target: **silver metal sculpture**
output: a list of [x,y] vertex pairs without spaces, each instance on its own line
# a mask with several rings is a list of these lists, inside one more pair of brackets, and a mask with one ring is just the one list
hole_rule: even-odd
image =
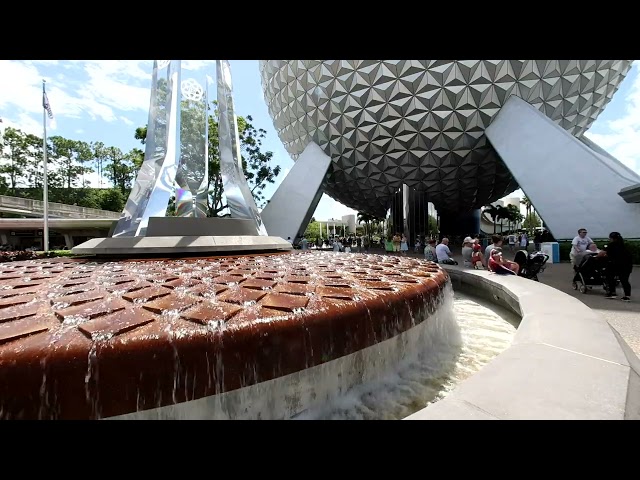
[[179,125],[178,108],[181,64],[180,60],[162,61],[154,61],[150,104],[144,160],[124,209],[112,236],[144,236],[150,216],[164,216],[171,196],[175,177],[176,160],[179,149],[178,140]]
[[[208,175],[208,123],[209,115],[208,76],[204,74],[202,83],[192,76],[182,81],[181,60],[156,60],[153,67],[151,97],[144,160],[122,214],[113,233],[113,237],[145,236],[150,217],[164,217],[175,187],[176,215],[183,217],[207,217],[209,182]],[[224,191],[232,218],[254,220],[256,235],[268,235],[266,231],[243,172],[237,120],[234,110],[230,67],[228,61],[217,61],[220,166]]]
[[251,219],[256,222],[256,234],[261,235],[268,235],[243,172],[238,127],[232,95],[232,84],[230,67],[227,60],[217,60],[217,90],[219,121],[218,120],[219,138],[220,168],[223,185],[228,207],[232,218]]
[[208,212],[208,190],[209,186],[208,171],[208,79],[204,73],[202,84],[192,77],[181,81],[180,129],[180,156],[177,168],[175,198],[176,216],[183,217],[206,217]]

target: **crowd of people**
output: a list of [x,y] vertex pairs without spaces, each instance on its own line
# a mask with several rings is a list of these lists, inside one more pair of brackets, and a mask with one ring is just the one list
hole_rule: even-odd
[[[618,299],[616,289],[619,282],[623,290],[623,301],[630,302],[631,288],[629,279],[633,268],[633,262],[632,255],[625,245],[622,235],[618,232],[610,232],[608,242],[601,250],[587,235],[587,229],[580,228],[577,236],[573,239],[570,254],[571,263],[575,270],[583,263],[585,257],[591,256],[601,263],[606,276],[607,289],[606,298],[611,299]],[[492,235],[490,244],[483,251],[479,235],[474,238],[466,237],[462,243],[462,257],[464,266],[476,269],[486,269],[497,274],[518,275],[521,267],[518,263],[505,258],[503,251],[504,237],[500,235]],[[444,236],[437,246],[435,240],[430,240],[424,249],[424,260],[432,261],[443,264],[458,265],[451,252],[448,238]],[[509,248],[513,251],[516,245],[525,250],[528,246],[528,236],[524,233],[519,236],[511,235],[506,237]],[[539,236],[534,237],[535,251],[539,251],[541,242],[546,241],[544,232],[540,232]]]
[[[607,244],[600,249],[587,234],[587,229],[581,228],[572,242],[570,257],[572,266],[577,269],[587,255],[593,257],[606,266],[608,290],[606,298],[613,299],[617,298],[616,288],[619,281],[623,291],[622,301],[630,301],[631,287],[629,280],[633,265],[632,255],[626,247],[622,235],[618,232],[611,232]],[[518,234],[513,233],[505,236],[494,234],[486,248],[482,249],[482,241],[479,234],[473,238],[468,236],[462,240],[462,260],[465,267],[477,269],[486,269],[496,274],[519,275],[521,265],[504,257],[503,244],[508,245],[511,252],[518,248],[527,251],[530,241],[526,231]],[[406,255],[409,251],[409,242],[405,234],[398,232],[386,238],[380,238],[379,243],[371,241],[368,236],[353,235],[342,237],[335,236],[327,239],[320,238],[310,243],[306,238],[296,239],[296,246],[304,250],[314,248],[330,249],[335,252],[350,252],[367,253],[371,247],[380,247],[393,254]],[[439,243],[435,239],[417,235],[414,246],[414,252],[423,251],[425,260],[436,262],[441,264],[458,265],[450,249],[450,239],[444,236]],[[542,243],[553,239],[547,230],[538,230],[533,238],[535,252],[540,250]],[[294,243],[289,236],[288,241]]]

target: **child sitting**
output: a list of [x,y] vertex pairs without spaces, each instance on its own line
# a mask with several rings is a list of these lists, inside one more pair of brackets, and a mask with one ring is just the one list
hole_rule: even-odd
[[504,259],[502,253],[501,248],[497,247],[491,250],[490,257],[488,264],[489,270],[495,273],[500,274],[513,275],[517,275],[519,271],[519,266],[517,263],[509,261]]

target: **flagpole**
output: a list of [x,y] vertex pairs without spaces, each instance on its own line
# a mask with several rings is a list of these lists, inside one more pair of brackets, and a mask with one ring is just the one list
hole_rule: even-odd
[[46,93],[45,90],[45,81],[44,78],[42,82],[43,90],[43,129],[44,133],[43,140],[43,158],[44,162],[43,169],[43,178],[44,176],[43,185],[44,220],[43,239],[44,253],[49,252],[49,241],[48,218],[48,186],[47,163],[47,136],[46,121],[47,111],[44,105],[44,101]]

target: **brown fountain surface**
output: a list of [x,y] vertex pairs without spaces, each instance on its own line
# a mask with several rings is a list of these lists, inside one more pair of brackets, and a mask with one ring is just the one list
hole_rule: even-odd
[[299,252],[295,253],[226,257],[151,260],[97,261],[82,259],[59,259],[16,262],[0,264],[0,418],[100,418],[173,404],[225,392],[293,373],[349,354],[392,337],[427,319],[437,306],[448,275],[437,264],[406,258],[376,255]]

